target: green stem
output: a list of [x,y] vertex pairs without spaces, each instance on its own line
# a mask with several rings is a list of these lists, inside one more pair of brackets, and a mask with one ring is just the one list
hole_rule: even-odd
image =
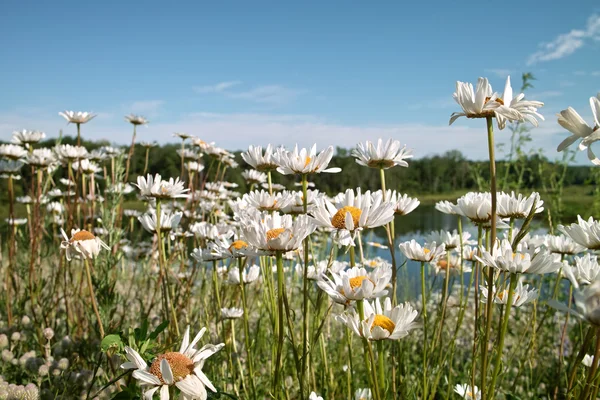
[[248,361],[248,365],[249,371],[251,388],[252,392],[252,398],[256,399],[256,388],[254,380],[254,365],[251,348],[250,337],[250,333],[248,317],[248,312],[246,294],[246,290],[245,285],[243,279],[243,266],[242,258],[239,258],[239,274],[241,295],[242,297],[243,317],[245,344]]
[[428,399],[427,380],[427,368],[428,364],[427,359],[427,350],[428,344],[427,331],[428,333],[427,324],[426,292],[425,271],[425,262],[421,262],[421,285],[423,325],[424,332],[423,339],[423,375],[422,379],[423,387],[423,399]]
[[281,251],[276,251],[277,277],[277,285],[278,291],[277,295],[278,305],[278,336],[275,369],[273,384],[273,391],[275,400],[279,398],[279,392],[281,387],[280,376],[282,364],[281,360],[283,347],[284,335],[284,316],[283,299],[284,283],[283,260]]
[[379,340],[377,341],[378,363],[379,385],[382,394],[385,394],[385,381],[384,358],[384,352],[383,350],[384,340]]
[[[301,370],[299,375],[300,379],[300,392],[303,398],[304,397],[306,378],[306,371],[308,355],[308,336],[309,316],[308,312],[309,308],[308,264],[309,260],[309,235],[303,240],[304,252],[303,285],[303,316],[302,345],[302,355]],[[306,174],[302,174],[303,206],[304,214],[307,214],[308,201],[307,196],[308,182]]]
[[87,281],[88,286],[93,310],[96,316],[98,322],[100,333],[101,338],[104,338],[105,334],[101,318],[99,312],[95,296],[94,291],[91,275],[88,259],[84,257],[84,263],[86,271]]

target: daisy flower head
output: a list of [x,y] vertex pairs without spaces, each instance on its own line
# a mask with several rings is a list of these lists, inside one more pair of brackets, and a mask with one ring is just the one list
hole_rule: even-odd
[[160,391],[161,400],[170,399],[169,391],[172,386],[178,388],[185,399],[207,399],[207,387],[215,393],[217,390],[202,370],[206,360],[224,347],[223,343],[216,345],[208,344],[199,349],[194,348],[207,330],[203,328],[190,343],[189,325],[184,335],[179,351],[168,352],[158,355],[149,366],[138,352],[126,345],[125,351],[128,361],[120,366],[124,369],[134,369],[132,376],[139,381],[144,390],[144,399],[151,399],[156,392]]
[[[523,285],[522,281],[519,280],[513,293],[512,306],[519,307],[525,304],[532,302],[538,298],[539,294],[537,289],[533,289],[529,290],[529,285]],[[508,301],[508,288],[503,290],[498,290],[494,287],[493,303],[506,305]],[[482,302],[487,303],[488,299],[488,288],[481,284],[480,289],[482,296]]]
[[589,285],[600,279],[600,266],[596,256],[587,253],[581,257],[574,256],[575,265],[573,267],[567,266],[563,269],[567,277],[575,287],[579,287],[581,285]]
[[443,243],[438,246],[436,242],[426,243],[422,247],[415,239],[399,244],[399,248],[406,258],[414,261],[425,262],[433,262],[446,254],[445,246]]
[[[506,105],[503,99],[498,97],[497,93],[493,92],[487,78],[479,77],[475,91],[472,84],[458,81],[456,83],[456,91],[453,95],[454,100],[461,106],[463,112],[456,112],[452,114],[449,122],[450,126],[458,117],[477,118],[500,117],[502,121],[517,121],[524,118],[517,110]],[[509,77],[505,90],[504,97],[512,99],[512,89],[510,89],[510,79]]]
[[249,244],[260,250],[271,253],[278,252],[285,252],[298,249],[301,245],[303,240],[314,231],[316,227],[311,219],[304,215],[300,215],[294,219],[289,215],[282,215],[276,212],[271,213],[247,212],[241,219],[241,237]]
[[47,168],[57,162],[55,154],[52,150],[45,148],[38,149],[34,149],[31,153],[28,153],[25,160],[30,165],[39,168]]
[[251,169],[252,170],[247,170],[243,171],[241,175],[245,179],[246,183],[250,185],[255,184],[261,184],[267,182],[267,175],[263,172],[257,170]]
[[579,289],[574,292],[574,297],[576,310],[571,309],[563,304],[553,300],[548,301],[548,305],[560,311],[568,312],[575,316],[600,328],[600,281],[596,281],[591,284]]
[[445,201],[440,201],[435,204],[435,209],[440,212],[451,215],[462,215],[460,209],[454,204],[448,201],[443,200]]
[[482,192],[469,192],[458,199],[456,207],[459,215],[462,215],[468,218],[474,223],[479,225],[481,224],[490,223],[492,211],[491,206],[491,194],[488,192],[480,193]]
[[406,148],[406,145],[402,146],[398,140],[388,139],[384,144],[381,138],[379,138],[376,145],[369,141],[358,143],[357,147],[350,152],[356,159],[355,161],[360,165],[372,168],[388,169],[395,166],[409,167],[406,160],[413,157],[412,150]]
[[146,125],[150,122],[146,118],[140,115],[129,114],[124,117],[126,121],[134,125]]
[[24,129],[20,131],[13,131],[12,142],[19,145],[24,145],[27,147],[30,145],[37,143],[46,137],[45,133],[41,131],[32,131]]
[[408,303],[401,304],[393,308],[390,298],[385,298],[383,305],[378,297],[373,303],[366,301],[363,302],[364,312],[364,320],[361,320],[356,310],[352,308],[336,318],[350,328],[358,335],[372,341],[381,340],[397,340],[406,337],[409,333],[409,331],[420,326],[415,320],[419,313]]
[[317,154],[316,143],[309,149],[303,148],[299,150],[297,144],[292,151],[288,151],[283,148],[279,148],[275,154],[274,159],[278,166],[277,171],[284,175],[295,174],[303,174],[301,175],[316,173],[338,173],[342,169],[337,167],[327,168],[327,167],[333,156],[334,151],[332,145]]
[[600,250],[600,221],[594,220],[592,216],[586,221],[578,215],[578,222],[567,226],[559,225],[558,229],[568,236],[580,245],[585,247],[590,250]]
[[231,240],[232,233],[228,235],[220,235],[207,245],[212,254],[220,259],[238,258],[243,257],[260,255],[261,253],[253,249],[248,243],[241,239]]
[[308,400],[324,400],[323,397],[319,396],[316,392],[311,392],[309,396]]
[[358,187],[355,193],[352,189],[348,189],[335,205],[324,197],[316,201],[316,206],[313,212],[313,217],[317,225],[337,231],[345,231],[353,233],[359,230],[382,226],[392,221],[394,214],[394,205],[390,202],[384,201],[382,192],[378,191],[372,194],[368,191],[363,194]]
[[372,400],[372,394],[370,389],[369,388],[366,388],[362,389],[357,389],[355,393],[354,400]]
[[456,393],[464,399],[469,400],[481,400],[481,392],[477,386],[472,386],[469,384],[457,384],[454,389],[455,393]]
[[593,356],[586,354],[582,360],[582,364],[587,367],[589,368],[592,366],[593,360]]
[[342,270],[336,273],[330,270],[332,279],[323,273],[322,279],[317,282],[318,286],[324,291],[337,303],[347,305],[352,301],[358,300],[369,299],[384,296],[387,294],[386,288],[389,283],[392,276],[392,270],[390,265],[388,264],[369,272],[365,268],[357,267],[351,268],[347,270]]
[[5,158],[12,160],[18,160],[22,158],[26,157],[27,153],[28,153],[26,149],[19,145],[13,144],[0,144],[0,157]]
[[500,242],[495,242],[492,254],[481,247],[481,256],[475,256],[475,258],[486,266],[513,273],[530,273],[542,275],[548,273],[552,273],[563,267],[562,263],[556,259],[555,255],[546,250],[536,251],[536,249],[530,248],[524,243],[520,243],[514,252],[510,241],[504,239]]
[[[453,274],[460,274],[461,270],[461,258],[454,254],[450,254],[449,256],[439,258],[432,263],[435,269],[435,274],[444,274],[448,273]],[[462,265],[462,272],[464,273],[471,272],[471,268],[466,265]]]
[[568,236],[562,235],[545,235],[543,244],[548,248],[548,250],[553,253],[567,255],[571,255],[578,254],[585,251],[586,249],[585,247],[577,243]]
[[260,211],[280,211],[295,200],[292,192],[285,191],[281,193],[277,193],[271,194],[267,191],[263,190],[258,190],[243,194],[242,201],[247,203],[250,206],[255,208]]
[[142,225],[144,229],[150,233],[156,233],[157,222],[160,222],[160,232],[170,232],[175,230],[178,226],[184,213],[180,212],[174,212],[166,210],[161,210],[160,221],[157,220],[157,215],[156,210],[152,210],[142,215],[138,216],[138,219]]
[[85,112],[65,111],[57,113],[70,123],[80,124],[84,124],[88,122],[97,115],[89,112]]
[[74,258],[92,259],[98,256],[98,255],[102,247],[107,250],[111,250],[101,239],[93,235],[92,233],[85,230],[73,229],[71,231],[71,237],[70,239],[61,227],[61,233],[64,239],[61,243],[61,249],[65,250],[65,254],[68,261],[70,261]]
[[171,178],[167,181],[162,179],[160,175],[156,174],[154,177],[148,173],[147,177],[139,176],[135,185],[140,189],[140,193],[143,197],[148,198],[165,199],[186,198],[190,195],[186,193],[191,189],[184,189],[184,182],[180,180],[178,176],[176,179]]
[[[508,76],[502,98],[497,100],[502,102],[506,107],[519,113],[520,117],[517,121],[527,121],[537,128],[538,124],[538,119],[544,120],[543,116],[537,112],[538,109],[544,106],[544,103],[539,101],[525,100],[525,95],[521,93],[513,97],[513,92],[510,81],[510,76]],[[500,130],[504,129],[509,118],[505,117],[504,112],[498,112],[496,115],[497,123]]]
[[[260,267],[257,265],[253,265],[242,269],[242,280],[244,284],[248,284],[254,282],[259,278],[260,274]],[[241,283],[240,278],[239,267],[231,267],[227,275],[227,279],[226,283],[233,285],[238,285]]]
[[190,138],[193,138],[194,136],[190,134],[182,132],[176,132],[171,135],[174,137],[178,137],[184,141]]
[[7,174],[13,176],[15,176],[15,174],[18,174],[24,164],[20,161],[10,160],[0,160],[0,174]]
[[470,232],[462,232],[462,237],[458,233],[456,229],[452,232],[441,230],[439,231],[433,231],[426,236],[425,240],[428,242],[444,243],[446,250],[450,250],[455,249],[461,246],[461,240],[463,246],[468,245],[474,245],[478,242],[474,240],[470,240],[471,236]]
[[503,218],[524,219],[528,217],[528,216],[535,205],[534,213],[537,214],[543,212],[543,202],[540,198],[539,193],[535,192],[528,196],[524,196],[521,194],[515,195],[514,191],[509,194],[503,192],[497,193],[497,213],[498,217]]
[[264,151],[261,146],[249,146],[248,151],[241,154],[242,159],[256,170],[260,172],[265,172],[272,171],[277,169],[278,165],[275,159],[272,145],[268,144]]
[[159,144],[156,141],[152,142],[143,141],[139,143],[141,144],[140,145],[148,149],[154,147],[155,147]]
[[587,150],[587,155],[590,161],[596,165],[600,165],[600,159],[597,158],[591,149],[590,145],[594,142],[600,140],[600,99],[597,97],[590,97],[590,104],[594,121],[592,126],[588,125],[578,113],[571,107],[558,113],[558,123],[572,134],[560,143],[556,150],[559,152],[563,151],[580,138],[579,150]]
[[89,154],[86,148],[82,146],[75,146],[67,144],[61,144],[63,145],[58,145],[53,149],[61,162],[66,163],[72,162],[83,159],[88,158]]
[[417,198],[410,197],[406,194],[401,194],[391,190],[387,190],[385,195],[386,200],[394,204],[394,214],[399,216],[406,215],[412,212],[419,206],[420,202]]

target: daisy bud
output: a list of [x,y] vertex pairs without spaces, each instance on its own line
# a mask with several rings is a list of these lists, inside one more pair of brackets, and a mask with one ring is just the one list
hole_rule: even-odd
[[50,340],[54,337],[54,331],[51,329],[53,328],[47,327],[49,328],[45,328],[43,332],[44,337],[49,341]]

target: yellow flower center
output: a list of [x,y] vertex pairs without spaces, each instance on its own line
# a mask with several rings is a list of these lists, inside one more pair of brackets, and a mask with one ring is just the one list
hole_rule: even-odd
[[428,254],[432,251],[431,250],[427,248],[423,248],[423,249],[424,254]]
[[[503,99],[499,98],[496,98],[495,101],[500,104],[503,105],[504,105],[504,103]],[[485,99],[485,103],[489,102],[491,99],[491,97],[486,97]]]
[[371,332],[375,326],[378,326],[386,330],[391,334],[392,334],[395,328],[395,324],[394,323],[391,319],[386,316],[380,314],[376,314],[371,328]]
[[355,289],[361,286],[363,281],[365,280],[369,280],[370,281],[374,284],[374,282],[367,276],[356,276],[358,277],[351,278],[349,279],[349,283],[352,289]]
[[521,253],[514,253],[512,254],[513,258],[513,259],[518,256],[520,256],[520,258],[522,261],[525,257],[525,254]]
[[334,227],[338,229],[346,229],[345,218],[346,220],[346,213],[350,213],[352,217],[353,222],[355,229],[358,225],[359,221],[362,211],[356,207],[348,206],[344,206],[336,212],[334,216],[332,217],[331,222]]
[[244,241],[240,240],[236,240],[230,245],[229,250],[231,251],[232,249],[239,250],[243,249],[248,247],[248,244]]
[[267,240],[271,240],[275,239],[281,235],[285,230],[285,228],[277,228],[267,231]]
[[159,378],[162,383],[167,384],[163,379],[160,367],[161,362],[163,359],[167,360],[172,372],[173,377],[175,382],[179,382],[192,373],[194,369],[194,364],[190,358],[179,352],[170,352],[159,355],[150,366],[150,373]]
[[74,234],[71,239],[70,242],[79,241],[91,240],[96,239],[94,235],[88,231],[84,230],[80,230],[80,231]]
[[305,163],[304,166],[305,168],[311,161],[311,157],[306,157]]

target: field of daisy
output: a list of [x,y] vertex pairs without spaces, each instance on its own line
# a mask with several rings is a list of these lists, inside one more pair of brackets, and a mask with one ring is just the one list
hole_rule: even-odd
[[[509,78],[502,93],[495,93],[486,79],[480,78],[475,86],[457,81],[454,98],[462,111],[451,114],[450,125],[462,116],[481,122],[481,145],[489,150],[489,170],[481,180],[484,190],[437,202],[434,209],[457,228],[400,236],[397,229],[421,204],[413,194],[399,192],[389,178],[390,170],[411,167],[410,137],[405,145],[393,138],[358,143],[351,153],[359,167],[376,171],[378,191],[349,186],[338,193],[327,193],[320,187],[324,174],[344,174],[344,170],[331,164],[334,147],[288,148],[259,143],[242,153],[243,165],[238,165],[231,152],[186,133],[178,133],[178,177],[147,173],[153,142],[136,147],[137,129],[149,121],[138,115],[125,116],[133,130],[130,148],[104,147],[91,151],[81,144],[92,113],[62,111],[78,141],[75,146],[58,141],[51,147],[42,147],[43,131],[14,131],[12,144],[0,144],[0,172],[5,180],[7,218],[0,233],[0,272],[3,284],[0,293],[0,400],[7,399],[376,399],[596,399],[600,390],[600,271],[596,253],[600,250],[600,221],[592,217],[556,223],[556,215],[565,215],[560,174],[544,198],[537,192],[499,191],[494,132],[507,128],[517,133],[537,126],[543,104],[513,93]],[[594,120],[589,125],[570,107],[558,113],[558,123],[570,134],[557,148],[563,152],[575,144],[586,153],[595,171],[600,163],[590,146],[600,139],[600,96],[589,98]],[[239,168],[248,190],[243,194],[227,175]],[[144,160],[143,174],[132,174],[134,160]],[[290,185],[275,183],[274,176],[287,175]]]

